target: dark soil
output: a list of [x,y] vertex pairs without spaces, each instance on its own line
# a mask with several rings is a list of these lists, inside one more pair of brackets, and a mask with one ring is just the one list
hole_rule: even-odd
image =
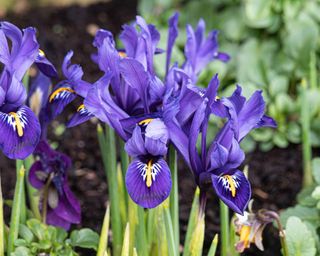
[[[48,57],[57,67],[61,66],[64,55],[71,48],[76,52],[73,61],[81,64],[85,70],[87,81],[93,81],[99,77],[100,73],[96,66],[89,59],[90,55],[94,50],[91,45],[93,37],[87,32],[97,27],[105,28],[115,33],[119,32],[122,24],[133,19],[136,13],[136,1],[113,1],[109,3],[92,5],[86,8],[75,6],[67,8],[39,8],[31,10],[21,16],[8,15],[5,19],[21,27],[36,26],[39,32],[39,40]],[[94,121],[88,122],[78,127],[66,130],[59,137],[54,132],[56,127],[67,119],[67,114],[52,123],[49,133],[49,139],[59,142],[59,150],[71,156],[75,167],[70,173],[70,180],[72,189],[76,194],[82,205],[82,227],[89,227],[99,232],[104,214],[107,198],[107,190],[101,157],[96,137],[96,125]],[[274,210],[280,210],[294,204],[296,195],[301,188],[301,148],[293,145],[286,149],[274,149],[267,153],[257,151],[248,155],[246,162],[249,166],[249,177],[252,187],[255,209],[264,208]],[[195,185],[190,170],[180,168],[179,173],[181,237],[182,241],[185,235],[188,217],[193,196]],[[205,243],[207,249],[214,235],[219,232],[219,218],[218,201],[212,190],[209,194],[207,206]],[[265,251],[260,253],[254,246],[243,255],[256,255],[275,256],[280,255],[280,245],[276,231],[271,225],[265,229],[264,241]],[[8,160],[0,154],[0,167],[4,198],[12,198],[15,179],[15,171],[14,162]],[[6,218],[8,221],[8,209],[6,209]],[[82,255],[92,255],[87,252]]]

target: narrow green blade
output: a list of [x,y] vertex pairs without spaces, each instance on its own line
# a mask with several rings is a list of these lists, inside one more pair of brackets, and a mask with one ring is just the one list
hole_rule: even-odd
[[189,248],[188,250],[192,236],[193,233],[196,226],[197,221],[198,217],[200,203],[199,202],[200,191],[198,187],[195,192],[195,193],[192,205],[191,210],[189,217],[187,231],[184,246],[183,256],[187,256],[190,255]]
[[125,231],[123,243],[122,249],[121,256],[129,256],[129,252],[130,252],[129,248],[130,238],[130,226],[128,222],[125,229]]
[[216,234],[213,239],[208,253],[208,256],[215,256],[218,242],[218,234]]
[[18,173],[17,178],[14,195],[12,210],[11,217],[9,234],[8,241],[8,247],[7,251],[9,256],[10,255],[12,251],[13,253],[15,247],[14,243],[18,236],[19,227],[20,219],[21,206],[23,202],[23,200],[24,192],[23,194],[24,182],[25,170],[23,166],[22,166]]
[[100,235],[99,245],[98,247],[97,256],[104,256],[107,248],[108,242],[108,237],[110,221],[110,207],[108,203],[104,218],[103,224]]

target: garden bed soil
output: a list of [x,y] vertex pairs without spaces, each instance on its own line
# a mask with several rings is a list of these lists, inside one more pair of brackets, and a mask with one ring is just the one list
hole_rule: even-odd
[[[85,79],[92,82],[98,78],[101,74],[97,67],[90,59],[90,54],[94,52],[92,31],[100,27],[110,30],[114,33],[119,33],[122,24],[134,19],[136,12],[136,1],[114,1],[102,4],[95,4],[87,7],[73,6],[66,8],[52,8],[46,7],[32,9],[22,15],[9,14],[5,19],[21,27],[34,26],[38,29],[40,43],[49,59],[60,68],[64,55],[72,48],[75,52],[74,62],[81,64],[85,71]],[[91,121],[74,128],[65,130],[62,135],[57,136],[56,131],[60,122],[65,122],[76,106],[71,106],[66,113],[51,125],[49,132],[49,138],[53,141],[57,141],[61,151],[71,156],[74,168],[70,173],[70,181],[72,189],[80,201],[82,208],[82,224],[74,228],[89,227],[99,232],[102,222],[108,197],[101,156],[96,136],[96,120]],[[296,195],[301,187],[301,147],[292,145],[286,149],[280,149],[276,148],[266,153],[256,151],[247,155],[246,162],[249,166],[249,179],[251,183],[254,201],[254,209],[264,208],[278,211],[294,204]],[[190,208],[195,186],[191,172],[185,168],[179,168],[179,184],[181,235],[182,242],[185,235]],[[206,222],[205,251],[207,251],[213,237],[219,230],[219,216],[218,201],[212,190],[209,194],[206,212]],[[254,255],[275,256],[280,255],[280,245],[276,229],[269,225],[264,232],[264,240],[265,252],[259,252],[254,246],[242,255]],[[0,168],[4,198],[12,198],[15,179],[15,167],[13,162],[0,155]],[[91,252],[84,251],[81,255],[95,255]],[[8,209],[5,208],[6,220],[8,221]]]

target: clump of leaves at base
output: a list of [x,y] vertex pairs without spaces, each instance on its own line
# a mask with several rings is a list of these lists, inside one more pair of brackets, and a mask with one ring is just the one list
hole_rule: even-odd
[[[317,157],[312,160],[312,167],[314,184],[301,190],[297,197],[298,204],[285,210],[281,215],[281,223],[286,226],[286,234],[289,251],[289,255],[298,255],[307,256],[318,255],[320,251],[319,229],[320,227],[320,158]],[[308,240],[308,243],[304,242]]]
[[20,223],[19,230],[19,238],[15,242],[16,248],[12,256],[46,255],[55,256],[65,255],[68,256],[75,256],[79,254],[75,251],[76,247],[91,249],[96,251],[98,246],[99,235],[93,231],[87,228],[79,230],[72,231],[69,237],[67,232],[61,228],[45,225],[36,219],[31,219],[26,222],[26,225]]

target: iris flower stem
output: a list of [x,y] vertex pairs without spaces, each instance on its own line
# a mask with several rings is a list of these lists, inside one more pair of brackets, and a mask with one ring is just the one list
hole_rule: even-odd
[[172,190],[170,196],[170,211],[172,222],[174,237],[175,245],[175,249],[178,256],[179,253],[179,247],[180,243],[179,232],[179,204],[178,183],[178,173],[177,158],[177,154],[175,149],[172,143],[169,147],[169,167],[171,171],[172,179]]
[[144,209],[139,206],[138,207],[138,223],[136,233],[137,231],[137,240],[138,254],[144,256],[149,256],[146,243],[147,241],[146,233],[145,220],[145,214]]
[[[22,198],[20,210],[20,223],[23,223],[23,225],[26,221],[26,216],[27,212],[26,205],[25,185],[23,182],[22,187]],[[23,160],[16,160],[16,173],[18,178],[19,172],[24,165]]]
[[43,193],[42,198],[43,196],[42,207],[42,221],[45,225],[46,223],[47,213],[48,207],[48,203],[49,189],[53,176],[53,174],[51,174],[48,178],[48,179],[43,189]]
[[36,218],[39,220],[41,220],[41,215],[39,209],[39,201],[40,199],[38,195],[37,194],[37,190],[34,188],[32,186],[28,180],[30,168],[34,160],[32,156],[29,156],[28,158],[24,160],[24,165],[26,169],[26,175],[25,180],[26,188],[30,205],[30,207],[35,218]]
[[0,256],[4,255],[4,247],[5,239],[4,235],[5,229],[4,222],[3,205],[2,191],[1,184],[1,175],[0,177]]
[[316,59],[316,53],[314,52],[312,52],[310,58],[310,64],[309,68],[310,72],[309,77],[310,75],[310,85],[312,89],[316,89],[318,87],[317,76],[317,71],[316,64],[317,66]]
[[[119,139],[120,143],[120,151],[121,167],[123,182],[123,184],[127,184],[125,182],[126,173],[129,163],[129,157],[125,150],[124,149],[125,144],[123,140],[121,139]],[[125,200],[126,200],[125,204],[127,209],[128,209],[128,195],[127,191],[126,186],[124,186],[125,194]]]
[[99,125],[97,129],[98,135],[99,144],[101,152],[108,185],[108,189],[110,200],[111,223],[111,227],[113,236],[113,255],[120,255],[122,246],[122,227],[120,211],[119,203],[117,178],[116,153],[115,135],[113,130],[106,125],[106,134],[104,135],[102,127]]
[[220,200],[220,220],[221,238],[221,256],[226,256],[228,255],[229,241],[229,210],[227,206]]
[[172,222],[172,216],[170,216],[170,210],[166,208],[164,210],[164,216],[166,231],[168,246],[168,251],[170,256],[178,256],[179,254],[175,247],[176,247],[175,235],[174,232]]
[[303,155],[303,164],[304,168],[303,183],[304,188],[313,184],[312,169],[311,170],[312,151],[310,137],[310,108],[307,96],[307,89],[308,91],[306,79],[302,81],[301,96],[301,102],[302,100],[301,107],[301,117],[302,133]]
[[[138,219],[137,214],[138,216],[137,210],[138,212],[137,206],[128,196],[126,188],[126,186],[124,186],[125,191],[127,196],[126,198],[127,200],[126,204],[128,212],[127,213],[128,218],[129,222],[129,228],[130,232],[129,239],[129,252],[131,256],[132,254],[134,249],[136,245],[135,244],[135,238],[137,237],[136,234],[135,235]],[[120,141],[120,152],[121,164],[122,176],[124,180],[125,185],[125,181],[126,171],[128,168],[130,160],[129,157],[124,148],[125,143],[121,140]]]
[[10,227],[8,239],[8,242],[7,255],[11,255],[15,248],[14,243],[17,238],[18,238],[18,234],[20,221],[20,216],[21,208],[23,200],[23,194],[25,170],[23,166],[22,166],[18,173],[17,178],[14,195],[13,202],[12,210],[11,214]]

